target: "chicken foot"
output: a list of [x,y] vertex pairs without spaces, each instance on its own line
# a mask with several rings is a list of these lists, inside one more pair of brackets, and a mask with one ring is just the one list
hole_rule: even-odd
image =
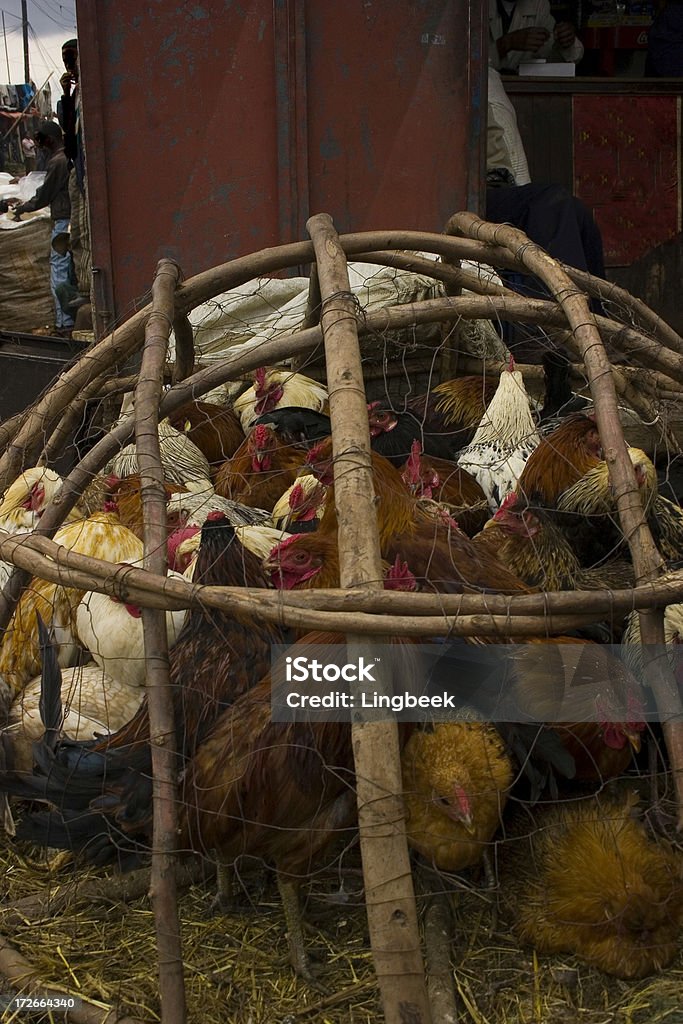
[[290,962],[296,974],[320,992],[326,992],[325,988],[316,980],[309,956],[304,946],[304,930],[299,899],[299,885],[297,881],[286,878],[278,870],[277,875],[278,887],[286,920]]

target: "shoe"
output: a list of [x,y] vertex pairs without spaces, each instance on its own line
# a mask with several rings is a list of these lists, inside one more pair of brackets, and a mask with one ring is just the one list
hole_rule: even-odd
[[71,340],[73,333],[73,327],[60,327],[54,329],[53,336],[56,337]]

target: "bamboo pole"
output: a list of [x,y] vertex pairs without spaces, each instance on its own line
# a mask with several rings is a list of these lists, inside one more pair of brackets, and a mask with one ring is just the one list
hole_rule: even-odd
[[630,611],[664,606],[683,601],[683,573],[677,572],[640,586],[614,591],[567,591],[508,596],[501,595],[371,592],[351,589],[286,592],[244,588],[210,587],[155,575],[127,564],[119,566],[68,550],[43,537],[32,535],[9,535],[0,530],[0,558],[27,569],[33,575],[79,589],[90,589],[115,596],[126,603],[173,609],[208,606],[233,614],[261,614],[270,621],[293,627],[333,629],[335,623],[376,634],[381,632],[381,623],[386,621],[386,631],[405,632],[411,635],[471,635],[503,631],[520,634],[520,620],[534,620],[536,634],[549,632],[545,627],[568,628],[566,618],[595,622],[606,616],[626,616]]
[[[425,982],[410,861],[406,839],[397,723],[352,723],[360,838],[371,949],[387,1024],[409,1020],[415,1024],[429,1024],[431,1017]],[[367,408],[356,326],[356,304],[351,294],[346,259],[330,217],[320,213],[306,222],[315,250],[322,301],[321,321],[325,348],[332,431],[341,584],[382,588],[382,564],[376,520]],[[346,636],[350,649],[362,639],[351,632]]]
[[[176,882],[177,793],[176,788],[176,731],[169,675],[169,661],[165,610],[148,607],[142,609],[146,681],[153,780],[153,840],[150,897],[153,906],[156,932],[162,1024],[186,1024],[186,1004]],[[158,412],[162,389],[163,370],[174,312],[174,291],[180,277],[178,265],[163,258],[158,264],[152,288],[152,311],[147,321],[142,359],[135,396],[135,433],[143,512],[144,567],[163,577],[167,571],[166,536],[166,498],[158,432]]]
[[[561,267],[539,247],[530,242],[524,233],[514,228],[486,223],[473,214],[461,213],[451,218],[447,229],[508,247],[548,288],[563,310],[581,353],[589,378],[599,432],[614,491],[622,532],[629,546],[637,583],[657,578],[663,570],[663,560],[657,549],[646,521],[632,464],[628,455],[619,418],[615,388],[610,364],[585,296],[576,290]],[[663,612],[659,610],[640,611],[641,639],[651,653],[650,664],[645,658],[645,677],[654,693],[659,708],[676,709],[674,717],[666,717],[662,722],[677,794],[679,827],[683,829],[683,707],[669,665],[664,642]]]

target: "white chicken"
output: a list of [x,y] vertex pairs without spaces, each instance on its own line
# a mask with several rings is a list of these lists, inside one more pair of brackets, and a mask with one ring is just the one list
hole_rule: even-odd
[[243,429],[247,434],[250,427],[260,416],[272,412],[275,408],[292,407],[305,408],[327,414],[328,410],[328,391],[324,385],[304,375],[292,371],[262,367],[255,370],[255,382],[234,401],[233,410],[240,420]]
[[[0,502],[0,529],[11,535],[33,532],[45,508],[60,489],[63,482],[61,476],[47,467],[37,466],[25,470],[7,489]],[[4,586],[14,567],[10,563],[0,561],[0,589]],[[82,513],[77,510],[71,510],[67,518],[67,522],[82,518]]]
[[221,511],[233,526],[271,524],[271,514],[265,510],[246,506],[217,494],[211,489],[194,490],[171,495],[167,503],[167,515],[182,525],[201,527],[211,511]]
[[[99,667],[119,685],[134,688],[144,688],[146,677],[143,629],[140,606],[132,604],[125,604],[113,596],[92,591],[85,594],[76,610],[75,621],[77,639],[90,653]],[[186,609],[165,612],[169,648],[174,645],[184,622]],[[169,571],[169,578],[184,579],[179,572]]]
[[[158,426],[161,462],[165,480],[170,483],[184,485],[200,483],[210,489],[210,468],[207,458],[185,433],[176,429],[169,423],[168,419],[163,419]],[[124,447],[108,464],[107,472],[123,478],[139,472],[136,445],[131,444]]]
[[[116,731],[133,718],[144,696],[140,687],[132,687],[111,678],[97,665],[71,667],[62,672],[61,695],[63,718],[61,733],[70,739],[85,741]],[[0,759],[6,768],[11,766],[15,771],[30,773],[33,766],[33,743],[43,736],[45,728],[40,715],[41,676],[29,682],[12,703],[5,726],[0,730]],[[15,835],[14,823],[6,793],[0,796],[0,818],[8,835]]]
[[[40,670],[41,665],[35,612],[39,612],[46,624],[53,627],[59,651],[59,663],[63,668],[73,664],[79,650],[75,631],[75,612],[85,592],[34,577],[23,593],[0,645],[0,674],[14,692],[21,690]],[[133,533],[121,524],[114,514],[101,512],[65,525],[55,535],[54,541],[70,550],[89,556],[107,560],[113,564],[126,562],[142,564],[143,544]]]
[[514,361],[511,356],[509,366],[501,372],[499,385],[480,422],[471,443],[463,449],[457,459],[458,465],[475,477],[486,494],[491,509],[494,513],[509,491],[513,490],[528,458],[541,440],[532,415],[529,396],[526,390],[521,372],[514,369]]

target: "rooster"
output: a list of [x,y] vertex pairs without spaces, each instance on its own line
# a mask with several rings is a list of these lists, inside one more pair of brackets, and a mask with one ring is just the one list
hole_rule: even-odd
[[[431,588],[445,592],[487,591],[496,592],[511,592],[528,591],[526,585],[516,578],[491,553],[479,551],[448,514],[431,515],[411,496],[398,470],[381,456],[372,452],[372,465],[375,493],[377,497],[377,521],[382,557],[392,563],[397,556],[407,561],[418,580],[418,588],[425,582]],[[316,475],[329,489],[318,531],[336,537],[337,524],[334,500],[332,443],[329,439],[310,450],[305,468]],[[311,534],[302,536],[297,552],[305,550],[306,540],[315,536]]]
[[483,722],[462,722],[437,723],[430,731],[414,731],[402,752],[402,770],[408,844],[438,870],[456,872],[479,863],[499,826],[514,773],[512,764],[499,735],[493,727]]
[[495,512],[507,493],[514,489],[528,459],[541,440],[531,413],[529,396],[524,386],[522,374],[514,368],[514,361],[511,357],[509,366],[501,372],[499,385],[484,414],[470,444],[462,450],[457,460],[458,465],[475,477],[487,496],[491,510]]
[[663,840],[651,841],[642,823],[634,817],[635,797],[622,801],[593,798],[568,807],[552,807],[538,814],[536,828],[530,832],[528,818],[512,827],[519,835],[501,848],[501,891],[506,895],[518,937],[544,954],[570,953],[606,973],[624,979],[643,978],[669,965],[679,953],[678,937],[683,923],[683,862]]
[[232,459],[223,464],[216,475],[215,487],[218,494],[242,504],[270,511],[281,496],[294,482],[298,471],[306,459],[306,450],[283,444],[270,427],[261,425],[254,428]]
[[575,483],[587,472],[602,461],[602,447],[596,423],[593,417],[578,412],[569,417],[541,441],[529,458],[514,490],[530,504],[553,508],[562,492]]
[[489,515],[487,497],[476,479],[455,463],[432,456],[422,455],[420,440],[415,440],[412,444],[410,456],[402,467],[402,479],[413,496],[448,506],[448,511],[456,520],[463,531],[471,537],[484,527]]
[[169,415],[168,420],[175,429],[184,433],[192,443],[196,445],[206,458],[210,467],[218,466],[231,457],[243,441],[245,436],[238,419],[232,410],[220,407],[212,403],[199,401],[189,401]]
[[[39,642],[36,627],[36,612],[54,629],[60,649],[60,663],[64,668],[72,663],[78,652],[75,620],[76,610],[85,592],[64,586],[35,577],[22,594],[0,646],[0,673],[12,690],[17,692],[40,672]],[[83,555],[105,559],[114,564],[126,562],[142,564],[143,544],[132,532],[122,525],[113,513],[98,512],[85,519],[80,519],[62,526],[54,536],[55,543]]]
[[[26,470],[8,487],[0,501],[0,529],[10,535],[32,532],[47,506],[62,487],[62,478],[54,471],[42,466],[37,466]],[[3,588],[14,568],[12,564],[0,560],[0,589]],[[70,522],[82,517],[82,513],[76,508],[69,511],[66,521]]]
[[261,367],[256,370],[254,376],[254,384],[241,394],[233,403],[233,410],[240,420],[243,429],[246,434],[257,419],[278,409],[289,407],[305,408],[327,415],[328,411],[328,394],[325,386],[301,374],[288,370]]
[[434,434],[440,433],[444,435],[452,452],[456,452],[470,443],[486,409],[495,394],[497,383],[493,380],[475,376],[465,376],[441,383],[425,394],[409,400],[406,408],[417,417],[426,432]]
[[179,492],[170,496],[167,503],[167,516],[169,523],[176,524],[176,529],[187,527],[201,527],[211,512],[220,512],[232,526],[267,525],[271,524],[271,514],[266,510],[242,504],[219,495],[210,489],[198,491]]

